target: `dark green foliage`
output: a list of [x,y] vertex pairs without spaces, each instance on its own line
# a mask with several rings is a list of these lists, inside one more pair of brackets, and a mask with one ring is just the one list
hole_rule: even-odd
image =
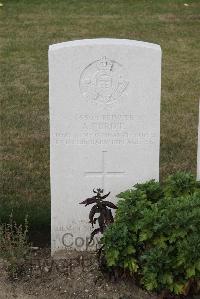
[[181,294],[186,295],[194,284],[200,282],[200,194],[199,185],[191,174],[185,173],[178,173],[169,177],[163,185],[153,181],[142,184],[135,185],[133,189],[123,192],[117,197],[124,198],[119,200],[115,220],[113,224],[107,228],[102,239],[104,246],[104,252],[108,266],[117,267],[128,269],[131,273],[135,275],[140,282],[147,290],[168,291],[173,294]]
[[155,182],[155,180],[151,180],[147,182],[142,184],[136,184],[135,187],[138,190],[144,191],[146,194],[148,200],[152,202],[156,202],[160,199],[161,199],[163,195],[163,191],[159,183],[160,182]]
[[173,197],[175,197],[183,195],[192,194],[195,190],[199,189],[200,191],[200,187],[199,183],[197,183],[195,178],[192,174],[184,172],[177,172],[176,174],[172,175],[169,176],[166,181],[165,192],[166,196]]

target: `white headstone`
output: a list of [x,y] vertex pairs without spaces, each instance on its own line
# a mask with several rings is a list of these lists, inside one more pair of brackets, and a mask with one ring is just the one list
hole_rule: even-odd
[[72,249],[85,250],[87,246],[86,241],[89,237],[91,228],[88,222],[88,214],[91,206],[85,207],[78,203],[89,197],[93,196],[93,188],[103,188],[106,192],[111,191],[111,196],[107,199],[116,202],[115,195],[139,182],[143,182],[150,179],[159,179],[160,110],[161,68],[161,50],[159,45],[131,40],[105,39],[92,39],[66,42],[49,46],[49,82],[50,104],[50,168],[51,180],[52,254],[62,249]]

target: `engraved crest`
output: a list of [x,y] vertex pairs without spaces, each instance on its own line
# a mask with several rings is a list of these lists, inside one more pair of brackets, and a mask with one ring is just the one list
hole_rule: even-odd
[[83,97],[89,100],[104,104],[110,104],[114,102],[119,99],[124,92],[128,85],[128,81],[125,80],[125,76],[123,71],[123,67],[117,62],[113,60],[111,60],[106,57],[102,57],[102,58],[90,64],[85,68],[81,74],[80,79],[80,89]]

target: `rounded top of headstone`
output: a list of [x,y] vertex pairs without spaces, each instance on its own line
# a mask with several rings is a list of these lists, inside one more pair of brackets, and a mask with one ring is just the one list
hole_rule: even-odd
[[55,44],[50,45],[49,47],[49,51],[52,51],[64,48],[70,47],[94,45],[120,45],[136,47],[140,47],[152,49],[156,50],[161,51],[160,45],[152,43],[134,40],[125,39],[105,38],[98,38],[94,39],[86,39],[69,41]]

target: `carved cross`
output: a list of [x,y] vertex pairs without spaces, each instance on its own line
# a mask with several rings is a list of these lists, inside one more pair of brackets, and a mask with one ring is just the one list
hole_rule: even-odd
[[120,176],[126,173],[123,171],[107,171],[106,168],[106,155],[107,151],[102,151],[102,157],[101,166],[101,170],[99,171],[91,171],[85,172],[85,175],[88,176],[99,176],[101,179],[101,188],[104,189],[105,189],[105,181],[106,177],[116,176]]

